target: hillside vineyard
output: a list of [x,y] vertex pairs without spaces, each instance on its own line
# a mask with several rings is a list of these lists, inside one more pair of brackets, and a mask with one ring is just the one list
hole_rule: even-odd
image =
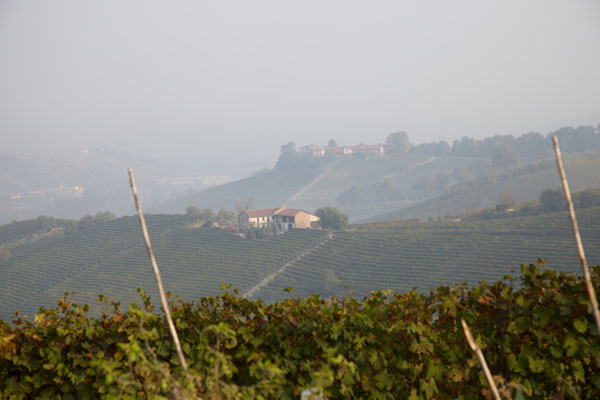
[[[493,281],[518,268],[522,262],[533,262],[539,258],[546,258],[548,268],[579,273],[579,265],[566,213],[560,212],[533,217],[512,218],[492,221],[370,224],[352,226],[347,231],[330,234],[324,231],[296,229],[268,240],[249,240],[222,229],[199,227],[204,222],[191,215],[149,215],[148,221],[152,242],[167,290],[188,301],[219,293],[221,284],[229,284],[244,293],[254,288],[252,297],[272,302],[292,295],[306,295],[312,292],[325,296],[353,293],[358,296],[368,295],[372,290],[387,289],[406,291],[416,287],[421,291],[458,282],[477,283],[482,280]],[[50,307],[66,292],[72,292],[79,303],[92,303],[100,293],[125,303],[138,300],[137,287],[146,290],[153,299],[157,299],[155,284],[139,232],[139,223],[135,217],[124,217],[110,222],[99,221],[67,233],[59,232],[9,248],[12,256],[1,261],[0,300],[1,319],[8,320],[15,310],[32,317],[41,306]],[[600,206],[578,211],[582,237],[590,265],[600,264]],[[291,295],[283,290],[289,286],[296,290]],[[267,276],[273,278],[255,288]]]

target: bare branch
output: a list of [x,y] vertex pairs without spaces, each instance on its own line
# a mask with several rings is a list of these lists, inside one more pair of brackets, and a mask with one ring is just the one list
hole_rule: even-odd
[[130,182],[136,207],[138,213],[142,231],[149,256],[154,272],[156,279],[162,306],[168,323],[169,330],[177,352],[182,368],[187,372],[187,364],[181,348],[180,342],[173,322],[170,313],[157,263],[152,249],[146,224],[139,200],[136,186],[132,170],[131,168],[128,169]]
[[570,216],[573,231],[583,272],[588,294],[592,308],[592,312],[595,320],[598,333],[600,336],[600,313],[598,309],[598,304],[594,288],[589,271],[581,239],[572,200],[563,164],[557,137],[553,137],[554,150],[556,155],[557,165],[564,191],[565,198]]

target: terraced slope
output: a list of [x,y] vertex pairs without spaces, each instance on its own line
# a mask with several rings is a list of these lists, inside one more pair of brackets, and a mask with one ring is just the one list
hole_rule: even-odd
[[[549,268],[579,272],[579,265],[566,212],[541,216],[465,222],[405,223],[400,222],[356,225],[330,236],[326,231],[294,230],[268,240],[247,240],[221,229],[196,227],[202,224],[198,217],[186,215],[149,215],[148,222],[152,241],[167,290],[187,300],[220,292],[221,284],[230,284],[244,293],[253,288],[252,297],[272,301],[289,295],[282,289],[295,287],[294,295],[306,295],[313,291],[328,297],[354,291],[361,296],[378,289],[409,290],[416,286],[423,290],[464,281],[474,284],[482,280],[496,280],[524,262],[534,262],[539,258],[547,258]],[[0,262],[0,318],[8,319],[16,309],[31,316],[42,306],[54,306],[64,292],[75,292],[75,299],[81,303],[92,303],[99,293],[116,298],[124,304],[139,299],[135,289],[141,287],[158,300],[154,280],[141,237],[137,217],[124,217],[110,222],[95,222],[68,233],[58,233],[11,247],[11,257]],[[600,264],[600,206],[577,211],[586,252],[591,265]]]
[[[0,262],[0,311],[3,317],[17,309],[30,313],[42,305],[51,305],[55,303],[56,297],[52,301],[45,303],[38,301],[45,292],[53,288],[60,288],[61,292],[70,291],[80,292],[81,288],[63,284],[78,274],[84,274],[116,255],[121,254],[142,246],[138,219],[132,217],[125,217],[109,222],[97,222],[81,226],[73,232],[45,237],[37,241],[11,247],[12,258]],[[152,237],[157,237],[179,226],[188,224],[196,218],[191,216],[173,216],[155,215],[148,218],[149,229]],[[101,281],[95,282],[96,287],[111,286],[113,279],[107,274],[108,286]]]
[[[64,292],[75,292],[75,298],[82,303],[90,303],[100,294],[115,298],[126,304],[130,301],[140,299],[135,290],[140,287],[149,292],[153,299],[159,298],[140,232],[139,223],[135,217],[124,217],[110,222],[96,223],[71,233],[43,238],[35,242],[11,248],[12,258],[0,262],[0,318],[6,319],[17,309],[30,316],[42,306],[54,306]],[[151,238],[166,288],[187,300],[218,293],[221,284],[231,284],[242,290],[252,285],[300,253],[320,242],[325,232],[296,230],[268,241],[258,240],[245,240],[229,232],[213,228],[194,228],[197,217],[185,215],[149,215],[148,222]]]
[[[287,287],[295,288],[293,295],[304,296],[312,292],[328,295],[335,295],[353,290],[362,297],[375,289],[409,290],[416,286],[423,290],[443,285],[451,285],[458,282],[476,283],[482,280],[492,281],[500,278],[512,269],[518,271],[522,262],[534,262],[539,258],[547,258],[549,267],[560,270],[580,272],[580,267],[567,214],[562,212],[542,216],[491,221],[408,224],[399,223],[356,225],[350,230],[338,233],[322,247],[290,266],[254,296],[267,300],[276,300],[288,295],[282,290]],[[600,265],[600,207],[578,210],[579,223],[589,265]]]
[[56,219],[42,216],[37,218],[23,221],[15,221],[5,225],[0,226],[0,246],[8,246],[15,242],[34,237],[51,232],[53,228],[59,230],[69,225],[74,225],[75,221]]

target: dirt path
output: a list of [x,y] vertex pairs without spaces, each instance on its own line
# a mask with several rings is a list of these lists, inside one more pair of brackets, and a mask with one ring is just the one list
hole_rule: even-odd
[[290,261],[285,264],[277,270],[268,275],[244,293],[241,295],[244,297],[249,298],[257,293],[261,289],[271,282],[278,275],[282,273],[287,269],[307,255],[323,246],[330,240],[334,237],[333,233],[329,231],[327,238],[321,242],[317,244],[311,248],[306,250],[300,254]]
[[328,166],[326,170],[320,174],[310,182],[293,195],[286,200],[285,203],[286,204],[296,199],[307,191],[311,188],[317,183],[325,177],[339,164],[340,160],[338,160],[329,166]]
[[64,227],[59,227],[47,232],[41,233],[37,233],[27,237],[7,242],[1,245],[3,247],[9,247],[9,248],[17,246],[36,242],[36,241],[46,237],[58,234],[64,232]]

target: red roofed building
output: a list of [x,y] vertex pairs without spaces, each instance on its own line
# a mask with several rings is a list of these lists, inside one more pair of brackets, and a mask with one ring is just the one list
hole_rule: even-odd
[[244,210],[238,217],[239,224],[242,231],[249,229],[251,227],[262,227],[266,225],[276,225],[280,231],[285,231],[289,229],[295,228],[314,229],[318,224],[311,224],[319,221],[319,217],[304,210],[291,209],[284,206],[279,208],[273,208],[254,210]]
[[308,153],[315,157],[323,156],[327,153],[339,154],[342,155],[363,154],[380,156],[384,155],[385,149],[382,144],[372,145],[368,145],[362,144],[354,146],[317,146],[313,144],[299,148],[299,152],[304,153]]

